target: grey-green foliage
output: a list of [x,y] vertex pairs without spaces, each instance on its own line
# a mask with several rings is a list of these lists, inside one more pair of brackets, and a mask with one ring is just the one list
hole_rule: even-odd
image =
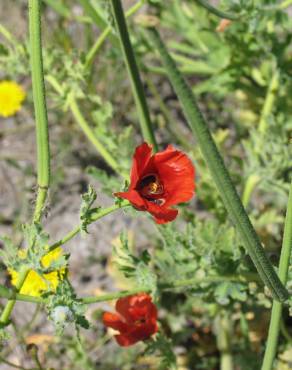
[[287,122],[281,122],[277,121],[271,117],[268,124],[267,132],[264,136],[260,135],[256,129],[251,129],[249,139],[242,142],[245,150],[246,159],[244,162],[245,173],[248,175],[256,174],[260,177],[259,187],[267,193],[272,193],[282,199],[282,203],[286,204],[288,196],[289,185],[292,179],[292,146],[289,142],[289,130],[291,133],[291,124],[289,128]]
[[[240,245],[236,237],[234,228],[227,224],[221,224],[216,220],[209,219],[207,220],[197,221],[193,224],[187,225],[184,230],[178,230],[172,225],[167,225],[159,229],[163,244],[156,252],[157,258],[155,262],[159,269],[161,274],[167,279],[185,279],[193,277],[199,270],[209,272],[216,271],[228,274],[233,273],[236,269],[241,256]],[[220,263],[224,260],[224,264]]]
[[[230,276],[235,276],[248,268],[244,263],[244,254],[233,227],[227,224],[220,224],[217,220],[208,219],[190,224],[183,230],[178,230],[172,225],[168,225],[158,228],[163,242],[159,241],[155,253],[155,264],[160,281],[170,283],[175,283],[180,280],[196,279],[201,282],[195,284],[191,284],[189,288],[195,292],[208,300],[213,296],[218,303],[224,305],[229,304],[231,300],[236,301],[244,301],[247,296],[247,284],[239,281],[228,280]],[[226,282],[207,279],[214,277],[222,277],[226,275]]]
[[7,78],[15,80],[15,77],[21,77],[26,76],[29,72],[29,61],[27,45],[25,43],[21,44],[22,43],[17,43],[11,44],[5,40],[4,43],[0,43],[0,78]]
[[130,249],[128,241],[127,235],[125,232],[120,234],[120,246],[114,248],[113,253],[118,268],[126,277],[131,279],[135,282],[137,286],[141,286],[148,290],[149,289],[155,294],[157,287],[157,279],[156,275],[151,266],[151,256],[147,250],[144,250],[139,256],[135,256]]

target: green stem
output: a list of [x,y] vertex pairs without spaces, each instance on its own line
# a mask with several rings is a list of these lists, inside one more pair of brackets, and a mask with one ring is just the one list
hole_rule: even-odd
[[242,202],[244,207],[247,207],[251,198],[252,193],[254,189],[260,180],[260,178],[258,175],[254,174],[253,174],[249,176],[245,184],[245,185],[242,197]]
[[210,170],[212,176],[229,214],[240,235],[249,254],[263,281],[271,291],[273,298],[283,302],[288,298],[288,292],[279,279],[271,263],[268,258],[243,206],[222,158],[218,150],[205,121],[196,103],[195,97],[174,63],[167,51],[159,35],[156,30],[152,29],[150,33],[153,42],[156,48],[159,52],[167,74],[182,105],[185,115],[190,126],[198,141],[199,146]]
[[120,173],[119,168],[119,166],[117,162],[107,150],[104,146],[99,140],[85,119],[80,110],[76,100],[73,96],[70,100],[70,108],[73,115],[82,130],[89,140],[100,154],[110,167],[118,174]]
[[260,118],[258,129],[261,134],[265,134],[268,124],[268,120],[273,110],[274,106],[275,99],[279,88],[279,83],[280,77],[279,72],[280,71],[276,70],[273,75],[270,82],[265,99]]
[[103,19],[97,12],[93,6],[91,4],[89,0],[79,0],[79,2],[82,6],[84,10],[84,11],[93,21],[96,25],[102,29],[106,28],[107,26],[107,24]]
[[[0,320],[0,324],[5,325],[9,323],[10,316],[16,302],[15,297],[16,293],[12,291],[9,295],[3,295],[4,292],[6,294],[9,290],[6,291],[2,290],[7,288],[1,287],[0,293],[2,297],[8,298],[8,301],[1,315]],[[20,291],[29,272],[29,268],[25,266],[23,266],[21,270],[19,272],[19,276],[17,281],[15,287],[16,292]]]
[[119,35],[121,46],[123,52],[124,58],[131,81],[133,93],[139,116],[142,133],[145,140],[149,143],[153,145],[154,152],[158,150],[155,138],[148,108],[141,79],[139,73],[136,61],[130,40],[121,2],[120,0],[110,0],[115,21],[115,25],[117,29]]
[[38,163],[38,190],[33,220],[35,222],[40,222],[46,199],[49,186],[50,176],[50,158],[49,143],[48,124],[45,94],[45,89],[43,73],[42,48],[41,41],[41,27],[40,0],[29,0],[29,20],[30,42],[30,52],[31,64],[32,82],[34,106],[35,110],[36,128],[37,153]]
[[[273,300],[273,304],[269,329],[266,348],[262,368],[262,370],[270,370],[273,368],[273,364],[276,354],[281,320],[282,312],[282,303]],[[285,285],[287,282],[289,265],[292,247],[292,183],[291,183],[285,222],[283,240],[281,253],[280,257],[279,268],[279,277],[283,284]]]
[[152,81],[150,80],[152,79],[147,79],[146,82],[148,86],[149,90],[155,99],[158,105],[160,110],[163,114],[164,115],[171,133],[184,148],[188,150],[192,150],[194,148],[193,147],[187,137],[185,136],[181,133],[181,129],[177,123],[177,122],[172,116],[162,99],[156,87]]
[[[96,55],[106,39],[111,32],[111,27],[107,26],[100,35],[94,44],[89,51],[85,58],[85,69],[89,68],[92,64]],[[141,7],[144,3],[144,0],[140,0],[142,1],[139,1],[129,9],[126,13],[126,18],[137,12]]]
[[[82,114],[79,107],[75,97],[71,94],[68,98],[68,105],[76,121],[86,136],[106,162],[117,174],[120,174],[119,166],[117,162],[110,153],[99,140]],[[55,90],[62,96],[65,94],[62,87],[56,79],[53,76],[49,75],[45,78]],[[121,174],[125,177],[129,175]]]
[[220,18],[232,20],[234,20],[234,21],[239,19],[239,16],[237,15],[231,14],[220,10],[211,5],[208,1],[204,0],[195,0],[195,1],[206,9],[211,13],[219,17]]
[[[49,143],[48,124],[46,104],[43,71],[41,36],[41,27],[40,0],[29,0],[29,23],[30,45],[31,72],[32,78],[33,98],[35,111],[36,129],[37,154],[38,164],[38,189],[36,203],[33,218],[33,222],[40,222],[42,214],[46,201],[50,178],[50,156]],[[10,299],[7,303],[0,318],[0,322],[5,325],[9,322],[9,319],[15,304],[15,299]],[[30,270],[24,265],[19,272],[19,277],[15,287],[18,293],[21,289]]]
[[[96,213],[92,214],[91,216],[91,220],[90,224],[102,218],[107,215],[116,211],[117,210],[127,207],[131,204],[127,201],[126,201],[119,203],[110,207],[102,209],[97,209]],[[67,234],[61,239],[50,246],[49,247],[49,251],[51,251],[63,245],[69,241],[74,237],[81,231],[80,226],[77,226],[71,231]]]
[[[96,25],[96,26],[102,30],[105,30],[108,26],[107,22],[104,20],[92,5],[89,0],[79,0],[79,1],[83,8],[85,13],[89,16]],[[109,33],[109,37],[113,45],[118,47],[118,40],[117,36],[113,33]]]
[[[184,288],[197,286],[201,284],[212,283],[214,284],[219,283],[226,281],[241,282],[247,282],[254,281],[258,282],[258,276],[255,274],[242,274],[239,276],[230,275],[224,276],[207,276],[203,278],[197,278],[181,280],[176,281],[171,283],[167,282],[162,282],[157,285],[160,290],[172,290],[178,288]],[[99,296],[91,296],[78,299],[87,304],[100,302],[107,301],[134,294],[141,292],[152,292],[148,287],[141,286],[129,290],[112,293],[107,294]],[[46,303],[45,299],[17,293],[13,290],[7,288],[1,285],[0,286],[0,297],[8,299],[12,298],[20,301],[24,301],[34,303]],[[55,248],[62,244],[51,246],[51,251],[53,247]]]
[[0,25],[0,34],[4,37],[5,37],[7,41],[9,41],[12,45],[21,46],[17,40],[8,30],[8,29],[1,24]]
[[50,6],[54,11],[60,15],[65,18],[70,18],[71,16],[71,14],[70,9],[65,6],[61,1],[51,0],[43,0],[46,4]]
[[231,350],[231,335],[230,320],[227,315],[227,312],[223,312],[218,315],[217,320],[217,346],[220,352],[220,370],[233,370],[233,362]]

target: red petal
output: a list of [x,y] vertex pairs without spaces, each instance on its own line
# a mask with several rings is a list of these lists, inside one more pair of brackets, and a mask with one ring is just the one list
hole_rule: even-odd
[[133,320],[132,319],[131,313],[130,315],[131,300],[133,296],[129,296],[118,299],[118,300],[115,307],[117,312],[123,317],[125,318],[126,322],[132,324]]
[[125,347],[130,346],[138,342],[141,339],[138,339],[130,334],[122,334],[120,335],[116,335],[115,338],[117,342],[120,346]]
[[190,200],[194,194],[195,182],[194,178],[195,174],[195,169],[190,159],[183,152],[176,150],[171,146],[169,145],[165,151],[155,154],[153,160],[157,171],[165,189],[165,197],[166,201],[163,206],[168,206],[173,205]]
[[116,314],[108,312],[105,312],[103,315],[103,322],[105,326],[112,328],[121,332],[126,331],[128,326],[122,321],[120,316]]
[[151,157],[152,149],[152,147],[145,142],[136,148],[133,158],[133,162],[131,172],[131,180],[130,189],[134,189],[137,184]]
[[140,195],[137,191],[133,190],[129,190],[128,192],[122,192],[114,193],[115,196],[125,199],[129,200],[135,207],[141,210],[146,210],[145,201]]
[[155,222],[159,224],[163,224],[172,221],[177,217],[178,211],[179,210],[159,206],[151,202],[147,201],[146,202],[148,212],[152,214],[154,216]]

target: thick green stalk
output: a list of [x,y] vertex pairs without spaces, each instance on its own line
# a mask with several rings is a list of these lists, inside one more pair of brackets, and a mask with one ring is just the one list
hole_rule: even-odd
[[220,10],[211,5],[208,1],[204,0],[195,0],[195,1],[206,9],[211,13],[221,18],[225,19],[234,20],[238,20],[239,18],[239,16],[237,15],[231,14]]
[[194,96],[191,90],[178,70],[174,62],[167,51],[165,46],[156,30],[152,29],[150,34],[155,47],[159,52],[165,69],[179,99],[188,122],[198,141],[200,148],[210,170],[211,174],[221,196],[232,221],[237,229],[248,252],[263,281],[271,291],[273,298],[283,302],[288,298],[288,292],[279,279],[261,244],[259,239],[240,200],[230,176],[204,119],[198,107]]
[[[94,59],[99,50],[108,36],[111,32],[111,29],[112,30],[110,26],[107,26],[100,35],[94,44],[89,51],[85,58],[85,68],[89,68],[93,62]],[[129,9],[126,13],[126,18],[137,12],[141,7],[144,3],[144,0],[140,0],[142,1],[139,1]]]
[[128,31],[122,6],[120,0],[110,0],[115,21],[115,25],[117,29],[119,36],[124,58],[131,81],[133,93],[139,116],[142,133],[145,140],[149,143],[153,145],[153,149],[156,151],[158,150],[155,138],[148,108],[145,96],[143,87],[134,54],[130,40]]
[[[101,209],[97,209],[96,213],[92,214],[91,217],[90,223],[92,223],[115,211],[129,206],[131,204],[127,201],[122,201],[124,202],[119,203],[107,208]],[[51,251],[57,248],[58,247],[63,245],[69,241],[74,237],[81,231],[80,226],[77,226],[71,231],[67,234],[61,239],[50,246],[49,247],[49,251]]]
[[[262,370],[272,370],[274,360],[276,355],[282,312],[282,305],[280,302],[274,301],[273,304],[270,323],[265,353],[262,368]],[[291,255],[292,245],[292,183],[291,183],[285,222],[283,240],[281,253],[280,257],[279,268],[279,277],[284,285],[287,283],[288,272],[290,259]]]
[[31,65],[32,83],[36,125],[36,132],[38,167],[38,190],[34,214],[33,221],[35,222],[39,222],[44,208],[50,181],[50,158],[49,143],[48,124],[46,104],[42,57],[41,34],[41,16],[40,12],[41,0],[29,0],[29,22],[30,44],[30,53]]

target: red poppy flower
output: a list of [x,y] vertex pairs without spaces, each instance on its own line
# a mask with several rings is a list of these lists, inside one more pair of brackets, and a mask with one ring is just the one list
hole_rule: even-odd
[[145,143],[137,147],[133,158],[133,162],[131,172],[130,185],[127,192],[123,192],[115,193],[116,196],[129,200],[136,209],[143,211],[147,211],[153,215],[156,223],[161,224],[174,220],[178,214],[177,210],[170,207],[179,203],[185,202],[190,200],[194,194],[195,182],[194,183],[195,170],[191,160],[182,152],[175,149],[170,144],[165,150],[152,155],[152,147]]
[[157,323],[157,311],[156,307],[152,302],[151,296],[144,293],[125,297],[118,300],[115,306],[117,313],[104,312],[103,317],[103,322],[105,326],[112,328],[120,332],[120,334],[115,336],[117,341],[120,346],[129,346],[135,344],[136,342],[145,340],[157,332],[158,328]]

